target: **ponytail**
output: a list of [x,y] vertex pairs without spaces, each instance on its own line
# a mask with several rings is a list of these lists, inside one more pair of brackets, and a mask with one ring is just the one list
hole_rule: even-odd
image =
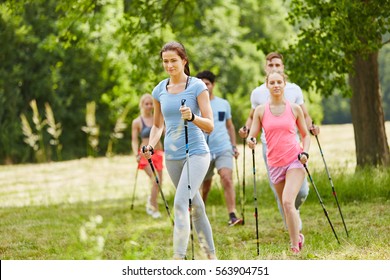
[[187,62],[185,66],[184,67],[184,73],[188,76],[190,76],[190,73],[189,62],[187,59]]

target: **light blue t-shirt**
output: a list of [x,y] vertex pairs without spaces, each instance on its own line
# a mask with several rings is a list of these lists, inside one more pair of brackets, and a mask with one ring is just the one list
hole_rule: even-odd
[[[164,140],[164,148],[166,160],[181,160],[186,157],[185,136],[184,121],[181,117],[180,109],[182,99],[186,100],[185,105],[190,108],[193,113],[200,116],[200,109],[196,98],[207,88],[203,81],[195,77],[190,77],[187,88],[182,92],[176,94],[172,94],[167,91],[167,87],[168,79],[161,81],[153,90],[152,94],[155,99],[160,102],[161,110],[165,120],[166,132]],[[189,155],[209,153],[209,149],[206,143],[202,130],[191,122],[188,122],[188,133]]]
[[229,134],[226,125],[227,120],[231,119],[231,109],[230,105],[227,100],[215,96],[211,101],[210,99],[211,106],[213,111],[214,125],[214,129],[210,135],[206,134],[206,140],[209,146],[212,155],[219,156],[223,152],[227,150],[232,151],[232,146]]

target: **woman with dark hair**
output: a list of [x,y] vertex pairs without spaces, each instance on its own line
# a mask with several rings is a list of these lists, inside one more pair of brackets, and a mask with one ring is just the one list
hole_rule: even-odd
[[[208,169],[210,161],[210,152],[202,131],[209,133],[214,129],[213,117],[207,87],[200,79],[190,76],[189,61],[184,46],[177,42],[171,42],[164,45],[160,53],[164,68],[170,77],[161,81],[154,89],[152,93],[154,100],[154,119],[148,145],[143,147],[145,157],[150,158],[155,146],[161,138],[165,126],[164,148],[165,154],[165,163],[170,177],[176,188],[174,203],[175,218],[173,239],[174,259],[185,259],[191,230],[191,224],[189,212],[189,197],[192,202],[192,221],[202,247],[205,251],[208,259],[216,259],[215,250],[211,226],[205,211],[205,206],[199,192],[200,187]],[[184,123],[185,119],[188,124],[188,148],[186,138]],[[187,150],[189,155],[189,163],[187,159]],[[185,100],[184,107],[181,101]]]

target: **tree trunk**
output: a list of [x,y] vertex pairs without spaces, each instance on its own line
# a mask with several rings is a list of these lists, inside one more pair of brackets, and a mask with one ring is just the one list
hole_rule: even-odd
[[388,166],[390,162],[389,146],[387,140],[385,128],[383,108],[380,94],[378,64],[378,51],[365,57],[361,55],[356,55],[354,65],[355,73],[349,74],[349,83],[352,89],[353,94],[351,100],[351,112],[355,138],[356,150],[357,167],[372,166]]

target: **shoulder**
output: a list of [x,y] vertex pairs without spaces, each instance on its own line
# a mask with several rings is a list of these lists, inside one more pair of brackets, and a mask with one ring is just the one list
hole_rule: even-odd
[[154,88],[152,92],[152,96],[157,99],[158,99],[158,96],[165,90],[167,83],[168,79],[169,78],[165,79],[159,82]]
[[192,76],[190,78],[189,84],[192,86],[199,86],[203,87],[204,86],[207,90],[207,88],[204,82],[200,79],[196,77]]
[[255,88],[252,92],[252,94],[256,94],[261,93],[267,90],[265,83],[263,83],[263,84]]
[[207,90],[207,87],[205,83],[200,79],[196,77],[191,76],[190,79],[188,88],[192,88],[195,92],[197,96],[199,95],[206,90]]
[[293,90],[297,91],[302,92],[301,87],[294,83],[287,82],[286,85],[286,89]]
[[217,96],[213,97],[217,100],[216,101],[220,103],[225,105],[229,105],[229,102],[225,99]]
[[137,126],[141,124],[141,117],[139,116],[135,118],[132,122],[132,126]]
[[269,103],[266,103],[259,105],[255,108],[255,112],[254,113],[260,116],[262,116],[265,110],[266,106]]
[[297,117],[299,114],[303,114],[303,112],[300,105],[296,104],[297,103],[288,102],[290,105],[292,109],[292,110]]

